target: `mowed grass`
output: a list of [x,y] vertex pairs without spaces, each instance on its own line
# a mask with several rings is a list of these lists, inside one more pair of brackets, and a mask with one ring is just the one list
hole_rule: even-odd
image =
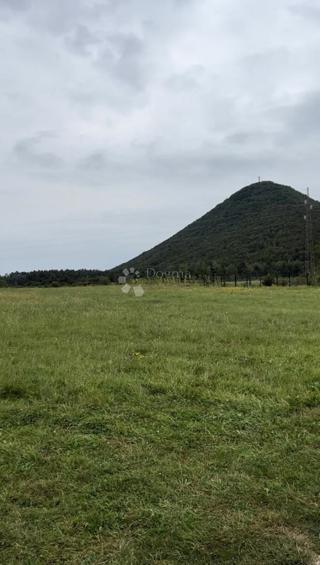
[[316,449],[319,429],[320,344],[320,289],[237,289],[183,288],[171,287],[148,287],[144,298],[123,295],[118,287],[0,290],[0,328],[1,350],[0,392],[1,440],[0,563],[146,564],[207,563],[300,565],[319,563],[318,508],[317,504],[319,460]]

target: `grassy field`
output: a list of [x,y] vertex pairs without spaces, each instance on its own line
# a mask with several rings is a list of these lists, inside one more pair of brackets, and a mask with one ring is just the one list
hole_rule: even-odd
[[123,295],[118,287],[0,290],[0,338],[1,342],[0,401],[1,435],[0,562],[31,564],[63,563],[84,564],[256,564],[303,565],[319,563],[318,509],[317,505],[319,460],[316,453],[320,376],[320,289],[229,289],[150,287],[142,299]]

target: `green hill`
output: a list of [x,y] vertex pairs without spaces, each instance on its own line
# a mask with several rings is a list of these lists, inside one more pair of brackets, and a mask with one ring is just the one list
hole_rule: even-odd
[[[114,269],[117,272],[128,266],[133,266],[143,271],[149,268],[165,271],[184,270],[203,271],[211,267],[218,271],[244,271],[248,269],[252,272],[269,272],[276,269],[286,271],[290,268],[296,274],[304,272],[305,248],[305,195],[288,186],[266,181],[254,184],[243,188],[200,218],[162,243]],[[311,199],[313,207],[312,218],[315,250],[320,239],[320,203]]]

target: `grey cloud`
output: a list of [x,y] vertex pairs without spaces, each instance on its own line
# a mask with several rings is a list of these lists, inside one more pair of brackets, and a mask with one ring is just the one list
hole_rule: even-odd
[[85,24],[79,24],[66,37],[65,41],[67,46],[77,54],[84,56],[90,55],[90,48],[96,45],[100,42],[96,34],[92,33]]
[[266,72],[266,68],[271,68],[273,70],[280,65],[282,66],[288,63],[288,61],[292,56],[289,49],[285,46],[275,48],[262,50],[260,50],[245,56],[240,61],[248,71],[252,73],[256,78],[257,76],[257,72],[261,70],[261,74],[258,75],[258,78],[261,79],[264,72],[264,77]]
[[229,142],[232,146],[233,144],[243,146],[244,144],[261,142],[261,138],[266,136],[267,134],[265,132],[257,131],[239,131],[235,133],[226,137],[226,141],[229,145]]
[[309,95],[299,104],[288,112],[288,123],[290,127],[295,133],[298,136],[304,136],[302,137],[313,135],[320,136],[319,123],[320,125],[320,91]]
[[13,148],[12,152],[14,159],[18,161],[21,164],[38,168],[49,169],[60,169],[63,164],[63,160],[52,152],[44,151],[41,148],[41,141],[49,138],[53,135],[44,131],[34,136],[17,141]]
[[296,103],[291,105],[275,108],[270,111],[270,117],[277,120],[283,127],[282,131],[284,136],[291,139],[293,142],[300,140],[305,144],[309,137],[320,136],[319,124],[320,122],[320,91],[316,91],[304,96],[303,99]]
[[47,0],[0,0],[0,5],[8,14],[13,11],[13,17],[19,14],[32,32],[39,31],[60,37],[70,33],[79,25],[86,25],[86,23],[94,21],[98,16],[94,8],[95,4],[90,1],[80,0],[56,0],[52,2]]
[[104,170],[106,168],[107,164],[107,160],[105,155],[101,152],[96,151],[98,152],[91,153],[86,157],[81,160],[80,161],[78,165],[79,165],[80,170],[89,171],[100,172]]
[[[284,156],[280,156],[276,147],[272,150],[265,151],[257,154],[254,149],[248,148],[245,154],[238,154],[232,151],[231,142],[223,149],[209,145],[204,145],[194,152],[164,153],[159,150],[155,142],[152,153],[146,147],[133,162],[129,162],[124,158],[118,160],[109,158],[104,154],[98,152],[89,155],[78,163],[79,174],[83,175],[85,171],[90,174],[97,173],[102,183],[107,180],[116,179],[124,179],[139,180],[155,178],[164,182],[187,179],[192,182],[203,181],[207,179],[220,177],[229,174],[231,170],[242,172],[249,170],[259,169],[259,166],[267,168],[272,167],[272,163],[278,162]],[[245,139],[256,142],[259,136],[259,132],[248,134],[238,134]],[[284,158],[289,162],[290,156]]]
[[305,0],[301,3],[297,3],[290,7],[291,12],[298,16],[300,16],[309,20],[314,21],[316,24],[320,18],[320,7],[318,2],[310,1],[305,1]]
[[132,35],[120,36],[116,36],[113,42],[118,48],[118,59],[115,68],[116,75],[125,81],[138,87],[142,85],[144,73],[143,72],[143,66],[142,59],[144,52],[143,42],[137,37],[131,34]]
[[1,9],[14,10],[23,10],[27,8],[28,4],[28,0],[0,0],[0,11]]
[[179,92],[187,90],[192,90],[199,87],[201,84],[201,76],[203,75],[204,69],[201,65],[194,65],[186,71],[182,73],[176,73],[171,75],[166,81],[166,85],[170,88]]
[[109,36],[105,42],[104,48],[98,58],[97,62],[101,69],[111,74],[116,79],[127,84],[127,85],[138,89],[143,87],[147,76],[145,63],[144,59],[145,51],[144,43],[140,38],[133,34],[126,34],[120,33]]
[[82,57],[89,57],[100,72],[105,73],[112,78],[124,83],[128,86],[136,88],[142,88],[147,77],[147,71],[145,57],[146,53],[146,49],[144,41],[134,33],[125,33],[121,32],[109,34],[105,32],[98,31],[94,33],[90,31],[86,25],[80,24],[65,36],[65,42],[67,47],[76,54]]
[[198,179],[209,178],[221,178],[221,176],[229,174],[231,169],[239,173],[248,170],[254,170],[259,167],[269,167],[274,160],[275,156],[266,154],[260,155],[249,154],[245,156],[235,155],[228,151],[221,154],[208,153],[204,155],[189,155],[165,156],[154,160],[152,164],[152,170],[166,178],[171,177],[175,178],[188,176],[189,178],[193,178],[194,182]]

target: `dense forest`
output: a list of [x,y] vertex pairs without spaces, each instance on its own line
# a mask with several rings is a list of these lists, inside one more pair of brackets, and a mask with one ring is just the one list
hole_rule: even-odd
[[[238,274],[243,277],[248,273],[259,276],[271,273],[285,276],[303,274],[305,270],[305,195],[289,187],[267,181],[257,183],[241,189],[202,217],[162,243],[114,269],[118,273],[125,267],[132,266],[142,271],[150,267],[164,271],[179,270],[200,273],[211,271],[221,274]],[[312,224],[316,255],[319,259],[320,225],[320,203],[311,199],[312,209]]]
[[0,277],[0,286],[20,287],[37,286],[51,287],[79,285],[80,286],[88,285],[109,284],[110,279],[107,271],[80,269],[82,270],[41,270],[29,272],[16,272]]

